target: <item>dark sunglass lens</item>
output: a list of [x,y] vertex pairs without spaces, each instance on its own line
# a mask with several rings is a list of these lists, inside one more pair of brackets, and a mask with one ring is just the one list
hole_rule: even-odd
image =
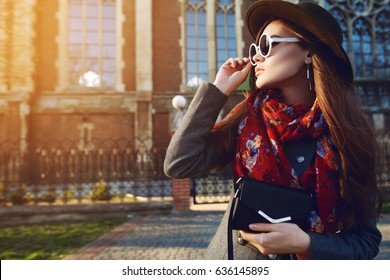
[[251,45],[249,51],[249,58],[253,63],[254,61],[254,57],[256,54],[256,49],[254,45]]
[[261,52],[263,56],[266,56],[268,54],[270,45],[269,44],[268,36],[262,36],[260,39],[259,45],[260,49]]

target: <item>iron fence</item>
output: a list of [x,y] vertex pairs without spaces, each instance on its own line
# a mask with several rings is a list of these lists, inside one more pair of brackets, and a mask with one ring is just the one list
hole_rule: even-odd
[[222,172],[213,171],[204,175],[192,178],[191,183],[191,192],[193,199],[193,204],[204,204],[221,203],[225,203],[229,201],[230,197],[233,187],[233,175],[229,167]]
[[375,80],[361,80],[355,82],[355,96],[362,109],[368,112],[377,111],[390,111],[390,80],[383,80],[379,81]]
[[0,143],[0,205],[20,204],[57,203],[77,203],[107,201],[116,201],[120,202],[140,200],[171,199],[171,181],[163,174],[163,164],[166,148],[148,147],[146,141],[131,142],[125,139],[114,140],[110,139],[102,140],[94,139],[86,146],[74,141],[66,140],[59,142],[31,143],[27,146],[24,141],[5,141]]
[[[141,141],[137,143],[123,139],[115,140],[109,139],[102,141],[95,139],[86,148],[79,143],[66,140],[59,142],[31,143],[27,146],[25,141],[8,141],[0,142],[0,205],[6,206],[16,204],[62,204],[108,202],[167,200],[172,199],[172,182],[163,174],[163,163],[165,156],[166,148],[148,147],[146,143]],[[229,171],[221,173],[210,173],[192,179],[192,193],[195,203],[219,203],[228,201],[232,187],[232,177]],[[379,185],[385,193],[390,193],[390,132],[378,133],[379,155],[377,175]]]

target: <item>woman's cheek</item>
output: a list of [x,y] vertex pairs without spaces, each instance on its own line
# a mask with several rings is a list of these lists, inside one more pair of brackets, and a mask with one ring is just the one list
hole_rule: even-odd
[[257,77],[256,84],[257,88],[268,88],[277,87],[281,83],[285,81],[295,77],[300,71],[304,63],[299,64],[294,62],[294,63],[287,61],[281,61],[268,67]]
[[301,54],[293,51],[288,52],[286,51],[268,58],[268,61],[264,61],[264,70],[256,80],[256,86],[259,88],[270,88],[275,87],[279,84],[287,80],[289,80],[295,77],[299,74],[301,70],[304,65],[304,61],[299,54]]

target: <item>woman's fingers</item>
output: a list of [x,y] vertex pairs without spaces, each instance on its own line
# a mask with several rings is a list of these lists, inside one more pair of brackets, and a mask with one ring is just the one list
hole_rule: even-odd
[[237,64],[237,62],[238,58],[234,59],[235,58],[229,58],[227,62],[228,62],[228,65],[229,63],[231,67],[236,68]]
[[[242,67],[247,63],[250,61],[246,58],[229,58],[226,62],[226,63],[231,64],[229,65],[233,68]],[[246,63],[245,60],[245,59],[246,59]]]
[[246,63],[250,61],[246,58],[229,58],[221,67],[218,72],[215,79],[214,84],[216,86],[225,94],[229,96],[232,92],[238,88],[244,81],[252,66],[253,65]]
[[308,255],[310,248],[310,238],[308,234],[300,229],[296,224],[289,223],[271,224],[260,223],[250,226],[251,230],[257,231],[260,233],[250,233],[241,231],[242,238],[255,246],[262,254],[268,254],[291,253]]

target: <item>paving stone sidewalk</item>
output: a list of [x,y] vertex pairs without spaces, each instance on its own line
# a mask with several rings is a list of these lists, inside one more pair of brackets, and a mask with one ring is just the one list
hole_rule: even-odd
[[184,212],[175,212],[171,214],[159,214],[135,217],[130,221],[116,228],[112,232],[93,242],[81,249],[76,253],[67,257],[66,259],[78,259],[131,260],[146,260],[150,259],[163,260],[177,259],[175,260],[201,259],[211,239],[215,232],[224,212],[217,211],[213,212],[202,212],[186,211]]
[[[81,249],[73,255],[69,255],[66,259],[105,260],[179,260],[202,259],[205,251],[218,226],[223,214],[223,211],[186,211],[182,212],[174,212],[170,214],[158,214],[143,216],[138,216],[118,227],[111,232],[89,244]],[[380,252],[376,259],[390,259],[390,215],[381,219],[378,226],[383,235],[383,240],[380,248]]]

